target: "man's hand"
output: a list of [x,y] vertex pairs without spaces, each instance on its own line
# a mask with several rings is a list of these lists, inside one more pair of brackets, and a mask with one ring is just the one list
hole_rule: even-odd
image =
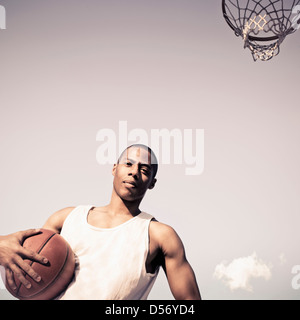
[[0,236],[0,265],[5,266],[7,281],[11,289],[16,290],[17,288],[14,280],[13,273],[25,287],[30,288],[31,286],[30,282],[25,278],[24,273],[26,273],[37,282],[41,281],[41,277],[23,260],[27,259],[41,263],[45,264],[49,261],[44,257],[31,250],[26,249],[22,247],[22,244],[26,238],[34,235],[39,233],[39,229],[30,229],[25,231],[21,231],[5,236]]

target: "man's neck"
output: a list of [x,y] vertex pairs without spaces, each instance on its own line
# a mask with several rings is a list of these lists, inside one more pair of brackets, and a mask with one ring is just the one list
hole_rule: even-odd
[[140,205],[141,200],[134,201],[130,202],[122,199],[116,194],[114,190],[113,190],[110,203],[106,206],[106,208],[111,215],[120,215],[120,214],[124,215],[128,215],[135,216],[139,214],[141,212],[139,208],[139,203]]

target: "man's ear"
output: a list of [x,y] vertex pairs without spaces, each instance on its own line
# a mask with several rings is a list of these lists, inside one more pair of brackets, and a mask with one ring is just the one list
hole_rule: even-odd
[[117,167],[117,164],[114,164],[112,171],[112,175],[115,176],[115,172]]
[[147,188],[149,189],[153,189],[154,188],[157,181],[157,180],[158,179],[154,178],[151,183],[149,187]]

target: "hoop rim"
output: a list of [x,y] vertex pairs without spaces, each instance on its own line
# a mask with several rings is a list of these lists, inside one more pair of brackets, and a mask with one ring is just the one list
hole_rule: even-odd
[[[226,0],[222,0],[222,6],[223,16],[227,23],[233,31],[237,34],[240,34],[236,32],[238,29],[241,33],[243,31],[241,30],[233,25],[233,24],[230,20],[226,11],[226,5],[225,7]],[[269,37],[261,37],[253,36],[249,35],[248,38],[251,41],[274,41],[279,39],[279,37],[280,36],[276,35]],[[294,31],[294,29],[295,28],[291,27],[285,32],[285,35],[287,35]]]

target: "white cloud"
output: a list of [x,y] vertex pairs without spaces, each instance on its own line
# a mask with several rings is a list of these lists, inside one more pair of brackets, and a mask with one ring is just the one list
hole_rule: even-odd
[[239,289],[243,289],[252,292],[253,289],[250,283],[251,278],[262,278],[268,281],[271,277],[271,266],[266,265],[260,258],[259,260],[255,251],[253,254],[247,257],[236,258],[230,263],[226,267],[225,263],[227,262],[223,262],[217,265],[214,272],[214,277],[218,279],[223,280],[228,287],[232,290]]

